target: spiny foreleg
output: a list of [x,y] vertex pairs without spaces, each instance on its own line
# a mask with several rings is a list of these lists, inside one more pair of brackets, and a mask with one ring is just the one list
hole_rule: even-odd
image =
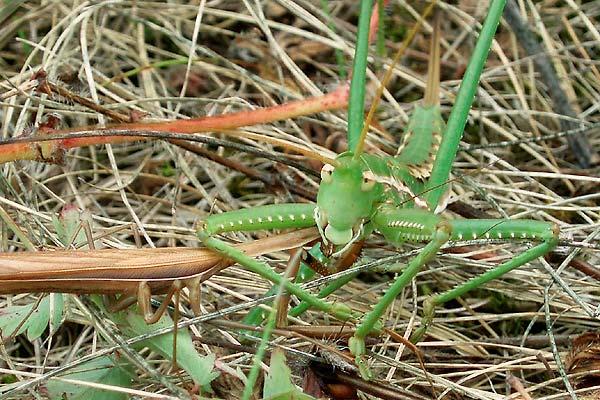
[[281,204],[234,211],[208,217],[197,232],[198,237],[206,246],[227,258],[236,262],[246,269],[259,275],[277,285],[283,285],[286,291],[294,295],[303,301],[307,302],[311,307],[330,314],[338,319],[345,321],[351,319],[351,309],[345,305],[328,303],[308,293],[296,285],[286,280],[272,270],[267,264],[258,261],[214,236],[222,232],[233,231],[252,231],[266,229],[281,229],[310,227],[315,225],[314,216],[314,204]]
[[465,283],[443,293],[425,300],[423,306],[423,317],[420,328],[412,335],[411,340],[414,344],[422,339],[431,323],[435,314],[435,308],[491,281],[498,278],[511,271],[550,252],[557,246],[559,238],[559,227],[555,224],[531,220],[461,220],[451,221],[453,232],[451,240],[476,239],[482,238],[495,239],[502,239],[541,240],[542,242],[509,260],[474,278]]

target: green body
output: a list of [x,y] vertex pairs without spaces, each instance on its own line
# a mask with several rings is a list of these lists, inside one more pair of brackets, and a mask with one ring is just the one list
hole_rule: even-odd
[[[412,339],[419,341],[432,319],[435,306],[455,298],[496,278],[546,253],[557,245],[559,230],[554,224],[530,220],[450,220],[438,214],[444,209],[450,171],[467,118],[482,69],[504,6],[504,1],[494,0],[469,63],[447,126],[443,122],[435,91],[440,91],[434,81],[439,80],[439,66],[430,67],[425,103],[417,106],[407,127],[397,153],[393,156],[379,157],[361,153],[356,141],[362,128],[364,93],[354,96],[349,109],[349,139],[351,151],[339,155],[332,165],[324,165],[316,205],[298,204],[275,205],[235,211],[209,217],[199,235],[205,244],[295,294],[303,301],[302,310],[312,307],[332,314],[340,319],[357,321],[357,317],[344,305],[332,305],[319,298],[331,292],[326,289],[318,298],[303,291],[296,285],[284,280],[265,265],[242,254],[212,236],[222,232],[309,227],[317,225],[323,241],[335,256],[345,252],[351,244],[375,232],[384,236],[389,243],[398,246],[405,242],[427,243],[416,257],[412,259],[378,304],[361,321],[349,345],[364,378],[371,378],[364,359],[366,351],[363,338],[377,326],[377,322],[389,304],[446,242],[477,239],[524,240],[539,242],[534,247],[478,277],[427,301],[421,327]],[[366,46],[365,15],[360,15],[357,54],[354,66],[354,77],[359,83],[353,86],[353,95],[363,85],[366,66]],[[433,59],[440,59],[436,41],[432,46]]]

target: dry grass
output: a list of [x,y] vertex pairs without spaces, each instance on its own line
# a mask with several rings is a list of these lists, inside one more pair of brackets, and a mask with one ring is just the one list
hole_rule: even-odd
[[[39,95],[25,87],[33,71],[44,68],[52,80],[110,109],[151,119],[171,119],[217,114],[290,101],[328,91],[339,81],[334,49],[340,50],[348,63],[353,45],[356,19],[354,2],[332,2],[335,32],[329,28],[317,0],[263,4],[219,0],[197,5],[153,2],[28,2],[6,17],[0,29],[0,91],[23,90],[1,98],[0,117],[3,138],[26,134],[50,113],[59,114],[63,125],[73,127],[109,123],[102,115],[58,96]],[[455,162],[453,190],[453,211],[466,216],[472,211],[496,217],[531,218],[556,222],[565,236],[559,253],[573,255],[575,264],[558,256],[536,261],[439,310],[428,339],[420,344],[429,378],[436,384],[438,397],[452,398],[503,399],[512,392],[506,378],[514,375],[533,399],[568,398],[565,362],[572,337],[596,330],[600,322],[595,314],[600,298],[598,280],[574,268],[574,264],[596,270],[600,262],[597,234],[599,230],[598,169],[579,169],[564,137],[517,144],[513,142],[559,132],[559,119],[531,61],[520,48],[506,24],[497,37],[467,129],[463,149]],[[123,248],[136,247],[130,224],[138,225],[144,247],[200,246],[194,235],[194,224],[205,215],[265,204],[301,201],[285,187],[301,185],[314,193],[319,184],[315,176],[251,155],[218,148],[209,149],[267,176],[279,176],[283,185],[271,187],[163,141],[70,150],[61,166],[25,161],[2,164],[0,207],[17,223],[35,247],[49,249],[60,247],[50,218],[70,203],[91,214],[96,247]],[[600,81],[598,3],[546,2],[522,8],[560,74],[562,87],[581,122],[600,123]],[[47,335],[30,344],[25,337],[3,343],[3,368],[25,381],[73,359],[110,345],[89,327],[111,324],[105,320],[90,320],[85,301],[70,301],[67,322],[49,341]],[[427,293],[446,289],[525,249],[525,244],[480,244],[464,253],[445,252],[426,268],[386,314],[386,324],[405,337],[419,324],[420,306]],[[367,150],[392,152],[414,100],[421,99],[429,35],[420,33],[398,71],[378,114],[381,131],[372,135]],[[487,8],[465,0],[458,5],[443,4],[443,103],[447,115],[475,37],[471,29]],[[309,144],[327,154],[344,149],[345,112],[321,114],[247,130]],[[384,335],[370,346],[374,374],[387,384],[429,397],[430,387],[413,353]],[[269,284],[233,266],[203,284],[203,312],[209,313],[248,301],[264,293]],[[218,395],[235,397],[242,384],[231,373],[250,364],[249,354],[206,343],[199,351],[217,354],[222,375],[215,385]],[[358,310],[367,310],[384,292],[392,275],[366,274],[335,295]],[[201,323],[192,330],[207,341],[233,342],[238,333]],[[397,35],[413,23],[412,10],[394,5],[389,16]],[[395,253],[376,236],[369,243],[360,264]],[[24,243],[2,224],[2,252],[24,251]],[[162,393],[161,384],[143,375],[134,387],[149,393]],[[1,297],[2,305],[35,303],[38,294]],[[600,141],[597,129],[585,131],[596,163]],[[311,354],[312,344],[296,339],[276,342]],[[169,362],[144,351],[143,356],[162,372],[169,370]],[[331,323],[316,313],[308,313],[298,324],[322,325]],[[582,397],[591,391],[576,385],[582,379],[572,375],[567,379]],[[244,141],[267,152],[279,152],[269,144]],[[235,234],[230,239],[238,242],[262,235]],[[239,322],[245,309],[222,317]],[[189,379],[171,376],[171,380],[191,387]],[[320,166],[298,157],[298,160],[317,172]],[[269,260],[283,262],[286,254],[272,254]],[[502,147],[486,147],[501,140],[512,142]],[[287,358],[304,363],[295,352]],[[372,95],[377,85],[373,83],[366,88]],[[295,365],[298,376],[306,365]],[[528,399],[516,392],[511,399]]]

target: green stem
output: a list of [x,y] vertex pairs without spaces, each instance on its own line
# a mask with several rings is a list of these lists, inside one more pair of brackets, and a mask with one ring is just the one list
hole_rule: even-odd
[[[253,365],[248,377],[242,396],[242,400],[249,400],[254,392],[256,382],[260,373],[262,359],[263,359],[267,349],[271,335],[275,327],[276,319],[276,312],[273,308],[270,313],[263,331],[262,339],[255,354]],[[279,296],[282,292],[283,284],[279,284]]]
[[493,0],[483,26],[471,58],[462,80],[456,100],[450,115],[428,184],[429,191],[427,195],[428,204],[434,209],[447,188],[445,184],[448,180],[453,161],[456,155],[458,148],[467,120],[469,111],[473,102],[483,68],[486,62],[490,48],[506,2],[505,0]]
[[360,11],[356,47],[352,71],[352,77],[350,91],[350,96],[348,110],[348,150],[353,151],[356,149],[363,126],[364,122],[364,107],[367,61],[369,42],[369,34],[370,22],[373,6],[373,0],[362,0]]

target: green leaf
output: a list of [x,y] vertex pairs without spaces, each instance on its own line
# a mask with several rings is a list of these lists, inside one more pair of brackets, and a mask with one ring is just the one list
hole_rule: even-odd
[[[130,388],[134,374],[133,368],[126,364],[117,363],[111,356],[104,356],[97,359],[91,360],[77,367],[68,374],[61,376],[61,378],[97,383],[125,388]],[[119,392],[88,387],[67,382],[57,379],[53,379],[47,383],[46,388],[50,398],[59,400],[66,398],[70,400],[124,400],[128,398],[127,394]]]
[[271,361],[268,375],[265,378],[263,393],[263,400],[283,400],[287,399],[304,400],[314,400],[314,397],[303,393],[301,389],[292,383],[291,376],[291,372],[289,368],[286,364],[286,359],[283,350],[279,349],[275,349],[271,357]]
[[[52,216],[52,222],[60,241],[65,247],[73,243],[80,243],[86,241],[85,232],[80,228],[81,222],[81,211],[74,205],[66,204],[60,212],[58,217],[55,215]],[[74,237],[75,233],[77,237]]]
[[27,321],[23,322],[30,314],[34,304],[29,304],[22,306],[11,306],[0,309],[0,329],[2,332],[3,339],[9,336],[18,336],[28,328]]
[[16,336],[21,334],[27,330],[27,336],[30,341],[34,340],[41,336],[50,321],[52,333],[56,330],[60,324],[64,308],[63,297],[61,294],[55,294],[52,298],[54,302],[51,316],[50,303],[51,297],[47,296],[42,299],[36,310],[33,310],[34,304],[7,307],[0,310],[0,328],[3,337]]
[[50,294],[43,299],[36,310],[32,314],[27,322],[27,336],[29,341],[32,341],[38,338],[42,335],[49,323],[51,327],[51,332],[55,332],[59,325],[62,317],[64,303],[62,294]]
[[[202,386],[206,386],[220,374],[214,370],[215,355],[202,356],[198,353],[193,343],[188,329],[179,329],[177,339],[177,364],[187,372],[198,385]],[[124,333],[131,337],[148,334],[160,329],[173,327],[173,321],[166,312],[157,323],[151,325],[147,324],[137,310],[134,308],[120,313],[120,318],[113,319],[121,328]],[[169,359],[173,359],[173,344],[174,334],[170,333],[154,337],[141,343],[141,346],[148,347],[154,351]]]

